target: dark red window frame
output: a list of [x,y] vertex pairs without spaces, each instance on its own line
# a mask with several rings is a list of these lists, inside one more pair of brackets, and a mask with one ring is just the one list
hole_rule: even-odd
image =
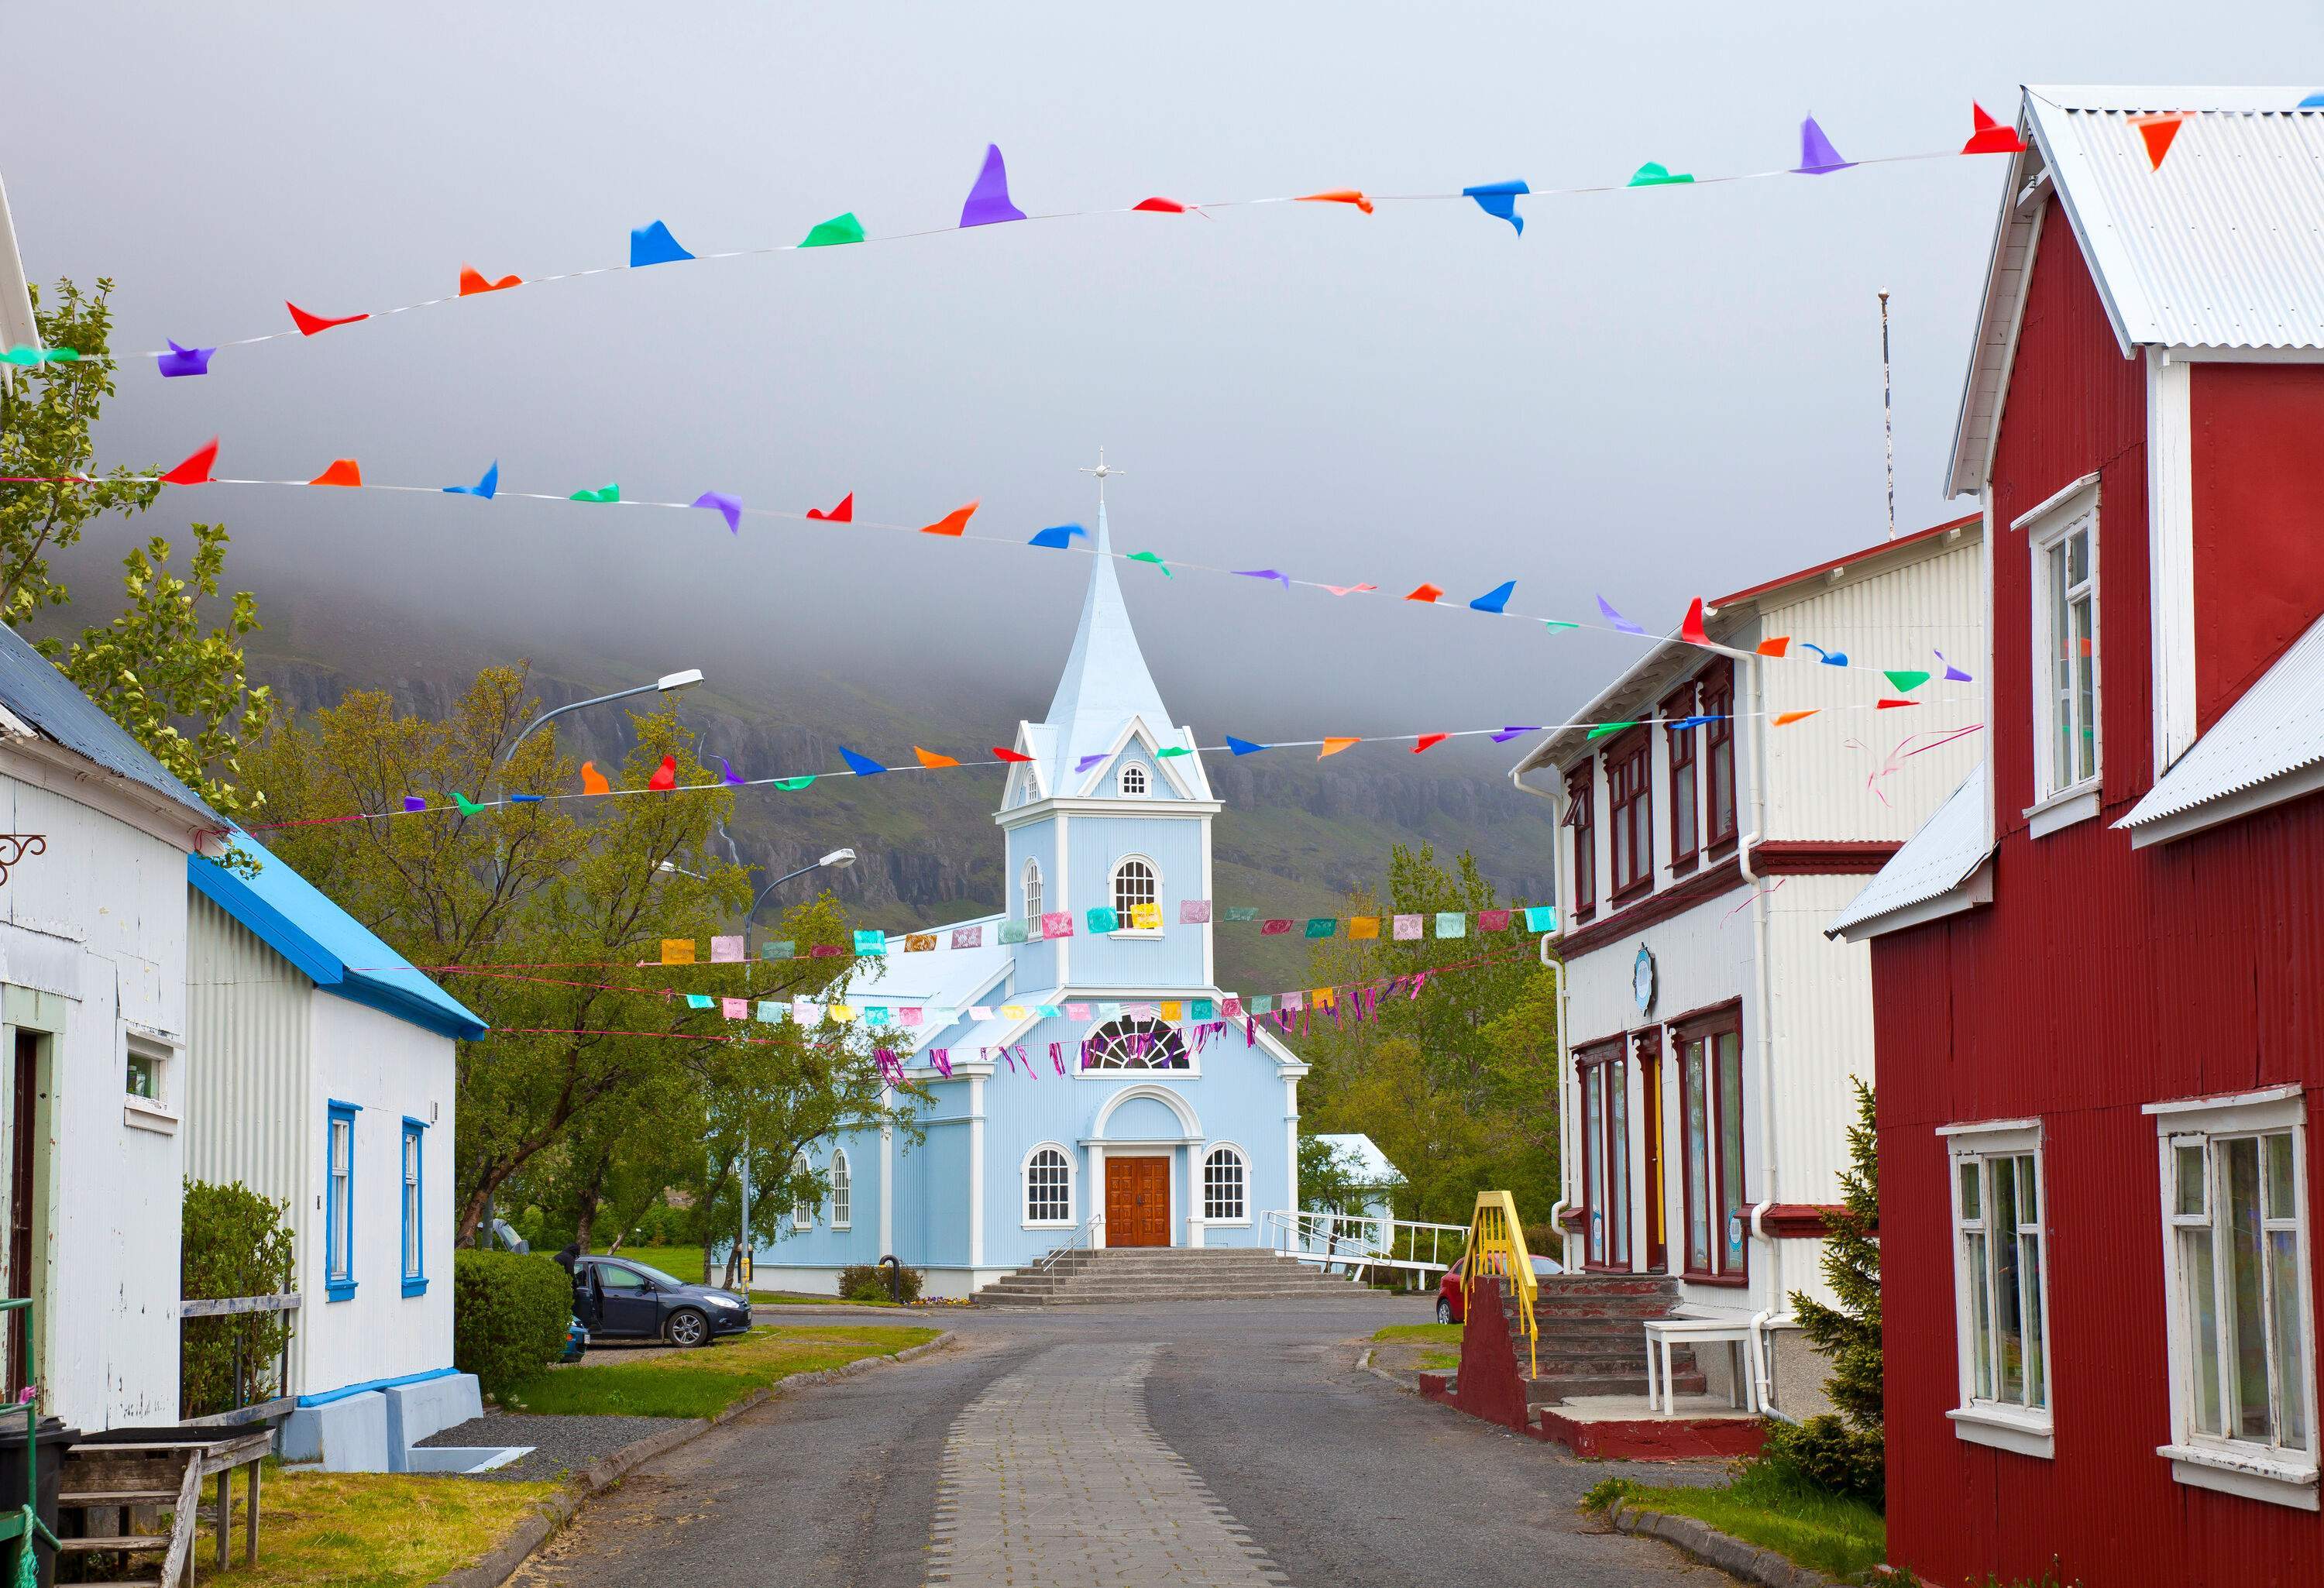
[[1594,758],[1586,761],[1567,774],[1568,809],[1565,821],[1572,835],[1573,871],[1572,918],[1577,924],[1593,918],[1596,905],[1595,808]]
[[[1739,1002],[1676,1021],[1673,1028],[1679,1095],[1678,1122],[1681,1150],[1682,1215],[1676,1234],[1680,1247],[1680,1271],[1692,1283],[1739,1287],[1748,1284],[1750,1239],[1748,1223],[1730,1268],[1725,1230],[1729,1218],[1748,1219],[1750,1206],[1744,1149],[1741,1007]],[[1690,1066],[1691,1049],[1701,1043],[1704,1130],[1700,1151],[1706,1238],[1700,1252],[1694,1241],[1699,1152],[1689,1113],[1699,1084]],[[1732,1068],[1721,1065],[1722,1039],[1733,1042]],[[1731,1133],[1723,1127],[1730,1107],[1734,1122]]]
[[1734,680],[1732,664],[1723,662],[1702,676],[1701,715],[1715,718],[1704,726],[1703,817],[1708,851],[1711,858],[1720,858],[1736,845],[1739,799],[1735,766]]
[[1650,890],[1654,883],[1652,736],[1644,727],[1633,730],[1612,742],[1607,752],[1609,827],[1612,836],[1609,902],[1623,903]]
[[[1593,1270],[1627,1272],[1632,1269],[1631,1242],[1632,1168],[1628,1139],[1629,1095],[1626,1041],[1618,1037],[1575,1051],[1576,1088],[1575,1103],[1582,1144],[1582,1204],[1583,1211],[1582,1235],[1583,1267]],[[1600,1110],[1594,1122],[1587,1101],[1593,1071],[1600,1086]],[[1601,1170],[1607,1186],[1601,1201],[1597,1185]],[[1593,1250],[1593,1238],[1602,1236],[1603,1256]]]
[[[1696,867],[1701,845],[1702,792],[1698,769],[1699,727],[1665,727],[1671,788],[1669,806],[1672,870],[1674,876],[1687,874]],[[1664,701],[1660,711],[1666,724],[1674,724],[1695,716],[1696,685],[1692,679]]]

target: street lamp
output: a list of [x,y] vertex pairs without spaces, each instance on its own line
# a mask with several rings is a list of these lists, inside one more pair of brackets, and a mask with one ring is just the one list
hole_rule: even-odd
[[813,871],[825,868],[843,870],[852,867],[859,857],[852,848],[840,848],[826,854],[809,864],[774,879],[759,891],[745,917],[746,928],[768,897],[783,883]]
[[664,675],[652,684],[639,686],[570,703],[541,714],[517,734],[495,763],[494,775],[510,762],[525,738],[555,717],[587,707],[650,693],[671,694],[704,681],[705,675],[699,668],[683,669]]

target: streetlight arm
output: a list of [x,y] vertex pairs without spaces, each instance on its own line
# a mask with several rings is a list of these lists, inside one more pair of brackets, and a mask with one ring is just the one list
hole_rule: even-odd
[[785,882],[820,868],[825,863],[818,861],[772,880],[758,893],[745,917],[746,923],[755,916],[759,909],[774,890]]
[[526,726],[512,740],[496,764],[495,771],[512,760],[517,749],[530,734],[558,716],[587,707],[657,691],[659,685],[644,685],[570,703],[549,710],[540,715]]

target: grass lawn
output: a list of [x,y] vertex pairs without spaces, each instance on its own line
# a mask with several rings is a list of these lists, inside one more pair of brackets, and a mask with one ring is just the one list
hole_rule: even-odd
[[[625,1244],[620,1251],[609,1254],[617,1259],[626,1259],[667,1273],[682,1283],[701,1283],[704,1248],[697,1246],[637,1246]],[[723,1259],[714,1271],[714,1279],[723,1276]],[[596,1255],[609,1255],[600,1246]]]
[[1604,1509],[1618,1497],[1641,1509],[1692,1517],[1738,1539],[1778,1552],[1796,1563],[1840,1578],[1850,1578],[1886,1560],[1885,1518],[1864,1501],[1822,1490],[1784,1465],[1754,1460],[1738,1464],[1736,1477],[1725,1486],[1655,1488],[1612,1478],[1594,1487],[1583,1502],[1593,1509]]
[[755,1326],[748,1334],[695,1350],[667,1352],[641,1362],[622,1362],[615,1353],[590,1357],[573,1366],[553,1368],[512,1389],[500,1400],[511,1411],[558,1415],[618,1415],[689,1418],[713,1416],[752,1391],[799,1372],[828,1369],[866,1357],[887,1355],[935,1338],[941,1331],[933,1328],[884,1325]]
[[1457,1348],[1462,1338],[1462,1324],[1426,1324],[1389,1325],[1378,1330],[1371,1337],[1376,1342],[1420,1343],[1448,1344]]
[[762,1291],[754,1289],[750,1294],[750,1300],[755,1305],[787,1306],[835,1306],[893,1307],[896,1304],[889,1300],[858,1301],[834,1295],[812,1295],[790,1292]]
[[331,1473],[279,1467],[270,1460],[263,1481],[261,1558],[254,1567],[240,1559],[247,1481],[238,1473],[234,1486],[235,1514],[232,1534],[236,1564],[222,1575],[214,1574],[214,1537],[208,1526],[215,1483],[205,1486],[202,1531],[196,1544],[202,1579],[244,1588],[272,1588],[328,1583],[355,1588],[402,1588],[429,1583],[472,1564],[558,1487],[552,1482],[484,1482],[451,1475]]

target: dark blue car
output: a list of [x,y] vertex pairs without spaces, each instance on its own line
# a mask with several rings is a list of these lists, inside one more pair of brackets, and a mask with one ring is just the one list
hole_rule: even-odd
[[719,1335],[746,1332],[751,1326],[751,1309],[747,1301],[722,1289],[682,1281],[650,1266],[624,1258],[593,1255],[577,1258],[573,1264],[575,1311],[594,1342],[610,1339],[660,1339],[683,1347],[705,1345]]

